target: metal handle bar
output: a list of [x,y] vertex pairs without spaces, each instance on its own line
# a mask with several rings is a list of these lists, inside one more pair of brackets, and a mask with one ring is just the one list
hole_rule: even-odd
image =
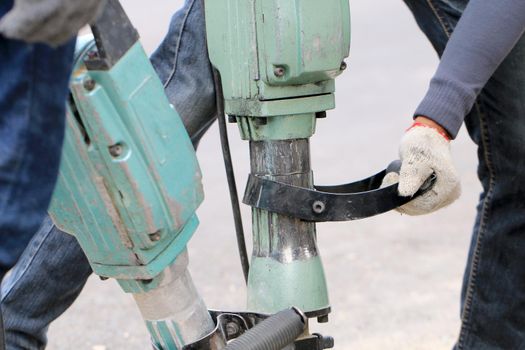
[[370,177],[360,181],[336,186],[316,186],[312,189],[295,186],[252,174],[249,177],[244,197],[243,202],[253,207],[314,222],[339,221],[346,221],[366,218],[389,211],[405,204],[430,190],[436,181],[436,175],[432,174],[425,182],[416,194],[411,197],[402,197],[398,195],[398,183],[381,188],[382,181],[388,172],[399,170],[400,161],[393,161],[388,168]]

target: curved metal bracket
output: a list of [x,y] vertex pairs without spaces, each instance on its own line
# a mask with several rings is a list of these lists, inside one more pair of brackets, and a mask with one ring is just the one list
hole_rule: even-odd
[[435,173],[431,175],[416,194],[412,197],[400,197],[397,190],[398,184],[380,188],[383,179],[387,173],[386,169],[374,175],[361,181],[335,186],[317,186],[313,189],[299,187],[250,174],[244,197],[243,202],[253,207],[313,222],[346,221],[361,219],[384,213],[403,205],[431,189],[436,179]]

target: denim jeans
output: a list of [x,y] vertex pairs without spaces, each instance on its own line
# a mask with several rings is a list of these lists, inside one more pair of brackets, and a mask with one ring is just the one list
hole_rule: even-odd
[[[503,349],[525,349],[525,264],[525,187],[525,39],[521,39],[485,87],[472,111],[466,118],[465,122],[471,137],[478,146],[479,167],[478,175],[483,187],[472,237],[472,242],[467,263],[461,301],[461,313],[462,325],[455,348],[474,350]],[[4,284],[3,292],[9,292],[2,305],[7,307],[8,339],[9,349],[20,349],[12,344],[30,344],[23,349],[37,349],[45,343],[45,330],[48,323],[68,307],[77,294],[70,293],[70,299],[56,302],[56,296],[79,290],[88,276],[78,273],[73,261],[79,261],[80,249],[47,250],[44,244],[38,250],[38,237],[46,236],[46,240],[65,240],[67,236],[54,228],[46,235],[46,228],[40,230],[24,255],[24,259],[37,263],[39,256],[52,257],[55,264],[54,270],[60,270],[60,274],[48,276],[39,273],[39,266],[31,267],[31,263],[15,267],[15,272]],[[200,2],[188,1],[183,10],[175,15],[168,35],[152,59],[167,89],[168,94],[181,114],[195,142],[213,121],[214,105],[211,97],[212,86],[205,48],[197,40],[204,40]],[[468,0],[405,0],[420,27],[432,43],[438,54],[442,52]],[[36,279],[54,285],[48,289],[24,289],[24,285],[34,284]],[[185,42],[186,31],[193,33],[192,42]],[[43,295],[34,304],[36,290]],[[34,325],[32,329],[27,326],[29,316]],[[196,68],[208,67],[204,73]],[[66,278],[72,283],[63,284]]]
[[[74,49],[74,40],[55,49],[43,44],[28,44],[21,41],[7,39],[0,35],[0,278],[14,265],[45,216],[57,177],[64,130],[65,105]],[[8,12],[13,5],[13,0],[0,1],[0,18]]]
[[[523,36],[483,89],[472,111],[465,119],[465,124],[472,139],[478,147],[478,176],[483,188],[479,202],[463,284],[461,299],[461,327],[455,349],[487,350],[492,349],[525,349],[525,178],[525,38]],[[441,54],[463,10],[467,4],[468,0],[405,0],[415,16],[417,22],[432,43],[437,52]]]
[[[18,349],[43,349],[47,342],[46,336],[48,325],[68,308],[77,297],[92,271],[86,258],[75,238],[61,231],[47,218],[29,244],[19,261],[2,283],[2,306],[5,322],[7,348],[11,350]],[[203,8],[202,0],[188,0],[182,9],[173,16],[168,33],[151,58],[151,62],[164,85],[167,96],[180,115],[195,147],[204,133],[215,120],[215,93],[210,63],[207,54]]]

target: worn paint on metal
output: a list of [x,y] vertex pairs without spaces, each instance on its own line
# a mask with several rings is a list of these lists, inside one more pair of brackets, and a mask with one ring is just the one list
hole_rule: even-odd
[[[136,43],[116,65],[107,71],[87,71],[82,61],[87,52],[96,48],[89,40],[78,44],[76,64],[70,87],[72,97],[67,110],[67,127],[59,179],[49,212],[59,228],[76,236],[95,272],[100,275],[120,279],[125,290],[132,291],[152,289],[156,281],[145,283],[137,280],[152,280],[183,251],[198,224],[195,211],[203,199],[200,171],[194,149],[180,118],[165,96],[163,87],[140,43]],[[95,82],[86,89],[85,79],[91,79]]]
[[[250,140],[252,173],[307,187],[313,186],[311,169],[285,171],[287,165],[309,164],[308,138],[315,132],[315,113],[334,108],[335,79],[345,68],[344,59],[349,56],[350,38],[350,17],[348,0],[205,0],[207,35],[210,60],[221,73],[226,113],[236,117],[242,139]],[[314,224],[261,210],[253,209],[254,252],[248,283],[248,307],[255,311],[273,313],[290,306],[296,306],[307,312],[325,312],[329,305],[325,277],[317,250]]]
[[244,140],[260,141],[265,140],[282,140],[308,138],[315,133],[316,119],[313,113],[302,114],[283,116],[277,116],[270,118],[248,117],[237,117],[237,121],[241,137]]
[[[222,76],[226,113],[238,116],[272,116],[323,111],[334,108],[334,78],[342,72],[341,64],[349,54],[350,40],[350,18],[348,0],[206,0],[206,22],[210,60],[219,70]],[[321,100],[311,103],[299,97],[325,96]]]
[[295,260],[289,263],[284,263],[268,257],[263,258],[254,256],[251,260],[251,269],[248,284],[248,309],[259,312],[272,313],[294,306],[305,312],[309,312],[326,309],[330,307],[326,285],[325,276],[320,257],[316,256],[305,260]]
[[[248,284],[248,308],[260,312],[273,313],[294,305],[305,312],[316,312],[327,309],[329,305],[327,287],[316,239],[315,224],[291,217],[252,207],[253,225],[253,252]],[[250,141],[251,171],[253,175],[260,176],[301,187],[313,188],[313,177],[310,160],[309,141],[307,137],[298,139]]]

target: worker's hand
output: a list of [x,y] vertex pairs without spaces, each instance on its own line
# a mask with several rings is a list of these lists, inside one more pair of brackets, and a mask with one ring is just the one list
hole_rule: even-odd
[[461,190],[459,178],[452,161],[450,149],[450,140],[444,129],[429,119],[422,117],[418,117],[415,123],[406,133],[401,141],[399,153],[402,164],[399,174],[395,173],[388,173],[383,180],[383,186],[399,182],[398,191],[401,196],[413,196],[432,173],[436,174],[436,180],[432,188],[422,195],[397,209],[399,212],[411,215],[420,215],[432,212],[451,204],[460,196]]
[[14,6],[5,16],[0,19],[0,34],[8,38],[26,41],[32,43],[40,42],[48,44],[52,46],[57,46],[64,43],[77,34],[78,30],[88,23],[95,20],[105,5],[106,0],[15,0]]

